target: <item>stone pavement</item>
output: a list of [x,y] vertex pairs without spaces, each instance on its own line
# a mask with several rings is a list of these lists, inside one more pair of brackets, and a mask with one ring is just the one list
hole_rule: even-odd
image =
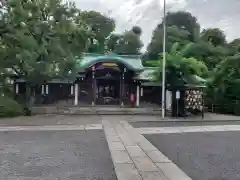
[[193,126],[189,127],[185,126],[173,127],[152,127],[134,128],[127,122],[140,121],[162,121],[159,116],[103,116],[87,116],[47,115],[42,116],[14,118],[13,120],[7,119],[0,120],[0,131],[53,131],[65,130],[73,131],[98,130],[104,129],[105,134],[118,180],[190,180],[190,178],[143,136],[142,134],[171,133],[196,132],[217,131],[240,131],[240,125],[227,125],[205,126]]
[[[65,131],[49,129],[38,131],[35,127],[25,127],[29,129],[27,130],[4,132],[0,132],[0,180],[117,180],[109,149],[107,143],[104,132],[103,130],[77,130]],[[33,128],[35,128],[33,131],[28,131]]]
[[155,147],[143,136],[136,131],[132,126],[125,121],[117,122],[112,121],[106,117],[102,121],[105,132],[106,137],[112,158],[118,180],[190,180],[191,178],[189,177],[172,162],[165,156]]
[[240,125],[215,125],[213,126],[191,126],[185,127],[187,126],[173,127],[154,127],[140,128],[136,128],[135,131],[136,131],[140,134],[160,134],[165,133],[163,134],[174,133],[181,133],[198,132],[207,132],[230,131],[240,131]]

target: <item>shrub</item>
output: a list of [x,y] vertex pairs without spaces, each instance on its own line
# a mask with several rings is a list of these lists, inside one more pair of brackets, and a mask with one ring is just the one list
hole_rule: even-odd
[[4,96],[0,96],[0,117],[10,117],[19,116],[24,114],[22,106],[17,102],[14,100],[8,97]]

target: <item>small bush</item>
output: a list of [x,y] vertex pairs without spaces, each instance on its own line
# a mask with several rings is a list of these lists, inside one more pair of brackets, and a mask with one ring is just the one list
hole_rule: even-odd
[[17,102],[14,100],[8,97],[4,96],[0,96],[0,117],[12,117],[19,116],[24,114],[22,106]]

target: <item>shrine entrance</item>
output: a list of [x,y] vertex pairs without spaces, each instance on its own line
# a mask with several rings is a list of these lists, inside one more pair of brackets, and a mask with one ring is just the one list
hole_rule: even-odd
[[96,104],[101,105],[119,105],[121,102],[121,85],[122,73],[123,69],[122,69],[121,65],[114,63],[106,62],[104,63],[100,63],[95,65],[95,69],[96,89],[95,87],[96,95]]
[[107,104],[112,105],[119,104],[120,102],[120,79],[114,78],[113,79],[97,78],[96,82],[97,86],[96,92],[97,91],[96,103],[99,104]]
[[[86,75],[86,81],[91,82],[92,93],[88,91],[90,99],[92,99],[92,105],[96,104],[97,105],[121,105],[125,104],[125,102],[129,97],[129,87],[131,87],[133,82],[132,79],[134,72],[130,70],[128,70],[126,66],[124,64],[108,61],[109,62],[104,61],[106,62],[99,62],[89,67],[87,72]],[[81,88],[81,83],[80,86]]]

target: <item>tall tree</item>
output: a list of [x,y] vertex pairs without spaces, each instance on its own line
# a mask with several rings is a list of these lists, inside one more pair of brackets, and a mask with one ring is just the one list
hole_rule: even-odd
[[142,31],[140,27],[134,26],[131,30],[127,31],[122,34],[111,34],[106,42],[107,50],[113,52],[117,54],[140,54],[140,51],[143,45],[143,44],[140,38],[141,34]]
[[211,28],[209,29],[204,29],[201,33],[201,39],[212,44],[214,46],[222,46],[226,44],[226,37],[223,31],[218,28]]
[[120,38],[121,38],[121,34],[112,33],[106,40],[105,43],[105,47],[106,45],[105,50],[108,52],[115,52],[117,46],[118,46]]
[[85,50],[89,35],[87,27],[81,19],[79,10],[75,6],[73,3],[69,3],[63,4],[61,0],[45,0],[41,1],[35,0],[28,1],[24,0],[9,0],[4,6],[5,10],[1,17],[0,24],[1,52],[1,63],[5,69],[10,69],[17,75],[23,78],[27,81],[29,86],[36,86],[43,83],[43,81],[50,79],[54,76],[68,75],[75,70],[75,65],[74,56],[81,54],[81,52]]
[[[188,37],[190,41],[194,41],[193,42],[198,40],[200,33],[200,26],[198,22],[196,17],[191,14],[190,12],[182,11],[178,11],[176,12],[171,12],[167,13],[166,18],[166,26],[176,26],[180,29],[189,32],[189,33]],[[163,24],[162,23],[158,25],[158,28],[162,28]]]
[[[189,33],[188,31],[180,29],[176,26],[168,26],[166,30],[167,32],[166,51],[170,50],[172,46],[175,42],[179,42],[181,46],[186,44],[190,42],[188,39]],[[158,59],[159,53],[161,53],[163,49],[163,29],[158,27],[153,31],[152,39],[147,48],[147,57],[150,59]]]
[[134,55],[135,54],[140,54],[141,49],[143,46],[143,44],[140,38],[140,34],[137,34],[131,30],[129,31],[124,32],[120,39],[119,39],[115,49],[114,52],[118,54],[130,54]]
[[236,38],[238,39],[235,39],[228,44],[228,46],[232,51],[233,54],[238,53],[240,52],[240,38]]
[[104,52],[104,48],[105,42],[106,40],[115,29],[115,22],[112,18],[105,16],[98,12],[94,11],[85,11],[81,13],[81,17],[84,22],[91,28],[92,33],[91,44],[88,50],[90,52],[98,52],[102,53]]
[[[189,48],[193,45],[190,43],[186,45],[180,49],[179,44],[180,43],[174,43],[170,50],[166,54],[166,78],[168,85],[173,86],[180,86],[184,84],[185,83],[200,83],[194,77],[193,75],[197,75],[203,77],[207,75],[208,74],[208,70],[204,63],[192,57],[188,58],[185,57],[185,53],[189,51]],[[156,72],[156,80],[161,81],[162,77],[161,78],[162,72],[161,74],[162,68],[162,61],[160,61],[160,63],[158,67],[160,67]],[[162,55],[161,53],[161,59],[162,57],[163,53]]]
[[215,71],[212,75],[211,77],[211,81],[209,82],[208,95],[211,100],[212,98],[212,103],[218,106],[218,112],[225,113],[233,113],[237,115],[240,115],[239,111],[240,105],[240,92],[239,94],[240,88],[240,70],[239,72],[240,66],[240,58],[239,54],[235,54],[237,55],[227,57],[221,62],[220,62]]

